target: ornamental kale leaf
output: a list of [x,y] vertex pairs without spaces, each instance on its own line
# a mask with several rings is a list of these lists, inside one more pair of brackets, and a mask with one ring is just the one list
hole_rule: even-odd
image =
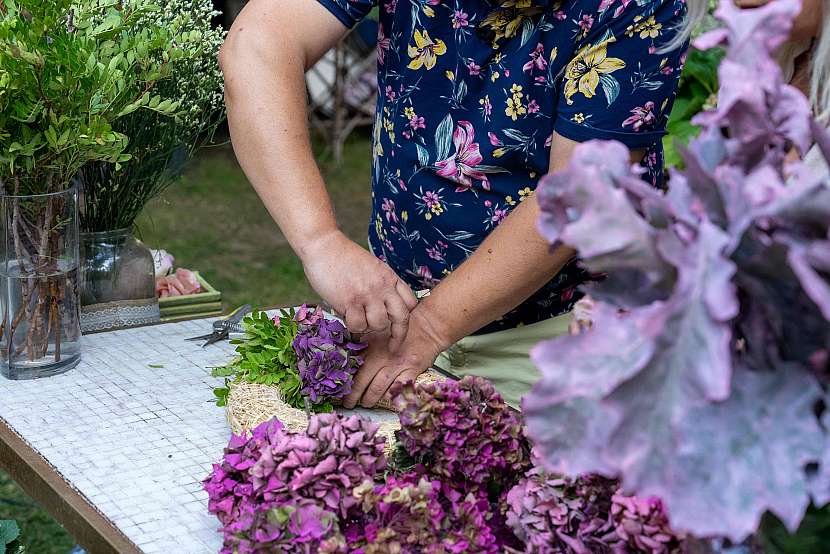
[[553,243],[575,247],[588,270],[608,273],[608,278],[588,291],[596,300],[592,329],[574,337],[562,337],[538,345],[531,355],[543,374],[524,404],[528,430],[547,468],[574,476],[591,472],[621,477],[623,490],[663,499],[673,527],[700,536],[724,535],[738,542],[755,530],[764,511],[771,511],[794,531],[812,500],[819,505],[830,500],[830,441],[827,412],[830,341],[830,185],[811,175],[802,163],[785,160],[791,148],[804,154],[814,140],[830,160],[830,136],[811,120],[807,99],[785,82],[770,53],[785,40],[799,5],[796,0],[779,0],[759,9],[743,11],[723,1],[716,13],[726,26],[700,37],[697,47],[727,46],[719,71],[718,107],[693,119],[703,130],[682,153],[685,169],[673,175],[666,194],[646,186],[629,163],[629,152],[619,143],[592,141],[579,146],[567,170],[545,177],[537,193],[542,212],[539,229]]

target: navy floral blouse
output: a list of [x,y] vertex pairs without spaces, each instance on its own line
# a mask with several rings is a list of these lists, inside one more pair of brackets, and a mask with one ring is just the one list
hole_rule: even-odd
[[[660,47],[672,38],[685,13],[684,0],[577,0],[561,2],[538,0],[380,0],[377,53],[379,94],[373,140],[373,220],[368,234],[372,250],[415,289],[431,288],[462,263],[513,208],[533,194],[539,178],[547,172],[552,132],[573,140],[616,139],[633,149],[645,149],[646,177],[658,186],[662,178],[661,139],[677,86],[685,49],[664,53]],[[486,332],[532,323],[566,312],[577,298],[576,287],[588,277],[573,262],[520,307],[479,331]],[[348,27],[352,27],[375,7],[373,0],[317,0]]]

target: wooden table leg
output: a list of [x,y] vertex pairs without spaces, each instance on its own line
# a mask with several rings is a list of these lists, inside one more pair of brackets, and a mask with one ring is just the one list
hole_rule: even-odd
[[0,468],[6,471],[29,496],[39,503],[91,554],[140,554],[140,550],[109,520],[98,511],[76,490],[41,456],[8,426],[7,422],[0,417]]

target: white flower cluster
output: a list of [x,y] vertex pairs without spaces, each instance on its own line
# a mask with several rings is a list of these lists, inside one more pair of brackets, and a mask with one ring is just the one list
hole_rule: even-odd
[[172,80],[168,84],[174,97],[180,101],[182,130],[185,137],[201,131],[223,108],[223,81],[218,62],[218,54],[225,37],[224,29],[211,27],[211,19],[221,13],[214,10],[212,0],[161,0],[157,3],[162,9],[162,13],[155,12],[147,16],[147,24],[165,26],[173,30],[181,43],[189,45],[186,55],[174,61],[175,67]]

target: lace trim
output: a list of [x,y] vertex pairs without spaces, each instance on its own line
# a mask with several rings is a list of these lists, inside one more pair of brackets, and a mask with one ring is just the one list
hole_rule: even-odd
[[84,333],[156,323],[160,322],[160,309],[156,299],[146,299],[142,300],[121,301],[83,306],[81,310],[81,329]]

